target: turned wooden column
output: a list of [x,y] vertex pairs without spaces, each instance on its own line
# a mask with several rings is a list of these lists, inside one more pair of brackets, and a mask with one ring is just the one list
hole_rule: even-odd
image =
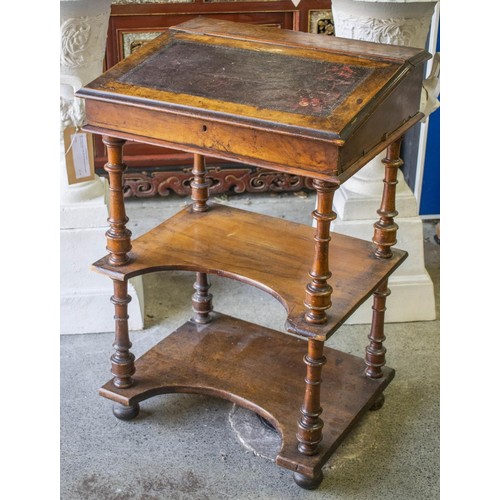
[[131,299],[127,292],[127,281],[113,280],[114,294],[111,298],[111,302],[114,304],[115,312],[114,321],[115,319],[115,337],[113,345],[115,351],[111,357],[112,371],[114,378],[113,382],[116,387],[121,388],[126,388],[132,385],[132,376],[135,372],[134,361],[135,357],[129,350],[132,345],[129,338],[128,321],[128,305]]
[[332,221],[336,219],[336,213],[332,210],[333,196],[335,191],[339,186],[325,181],[314,179],[313,186],[317,192],[317,208],[313,211],[312,215],[316,222],[315,245],[314,257],[311,269],[309,273],[311,280],[306,287],[306,295],[304,304],[308,310],[305,314],[305,318],[309,323],[318,324],[324,324],[327,320],[326,310],[331,306],[331,298],[332,288],[328,283],[328,279],[332,276],[329,267],[329,257],[330,227]]
[[128,220],[125,209],[123,190],[123,174],[127,167],[123,162],[123,145],[127,141],[107,136],[103,136],[103,141],[106,146],[108,161],[104,167],[105,171],[109,173],[109,216],[108,220],[110,227],[106,233],[107,241],[107,250],[111,253],[108,257],[109,263],[116,266],[124,265],[129,262],[129,257],[127,254],[131,249],[131,233],[126,227]]
[[386,158],[382,160],[385,167],[385,171],[384,184],[380,209],[376,211],[380,217],[378,221],[374,224],[374,235],[372,240],[375,245],[375,255],[380,258],[388,258],[392,257],[392,252],[391,247],[397,243],[396,234],[397,236],[398,225],[394,222],[394,218],[398,215],[396,208],[396,188],[398,181],[397,179],[398,169],[404,164],[400,157],[400,149],[402,138],[388,146]]
[[[193,203],[192,206],[194,212],[206,212],[209,208],[208,204],[210,183],[207,179],[206,174],[205,156],[194,153],[193,173],[194,177],[191,183],[191,195]],[[212,294],[209,293],[210,284],[206,273],[196,272],[196,280],[193,286],[195,292],[192,297],[192,305],[195,315],[191,320],[202,325],[208,323],[212,320],[210,313],[213,309],[212,302]]]
[[[115,337],[113,345],[115,351],[111,357],[113,380],[113,385],[120,389],[130,388],[133,384],[132,376],[135,372],[134,355],[129,351],[132,345],[129,338],[127,304],[132,300],[127,291],[127,281],[113,280],[114,290],[114,295],[110,298],[115,308]],[[136,417],[140,410],[139,404],[128,406],[123,405],[119,403],[115,403],[113,407],[113,414],[118,418],[122,420],[130,420]]]
[[[300,410],[301,415],[298,421],[298,431],[296,435],[298,442],[298,450],[305,455],[314,455],[318,453],[318,447],[322,439],[322,431],[324,423],[320,417],[322,410],[320,399],[321,373],[322,366],[326,363],[326,358],[323,354],[324,342],[310,339],[308,341],[308,352],[304,357],[304,361],[307,367],[305,382],[306,385],[304,398],[304,402]],[[323,474],[320,467],[312,478],[298,472],[294,472],[294,481],[303,488],[308,489],[315,489],[323,481]]]
[[[120,266],[127,264],[130,260],[128,253],[131,249],[131,232],[125,227],[128,220],[125,209],[123,189],[123,176],[126,166],[123,162],[123,145],[127,141],[108,136],[104,136],[103,141],[106,146],[108,162],[103,166],[109,175],[109,215],[108,220],[110,227],[106,233],[109,264]],[[135,372],[134,355],[129,351],[132,345],[129,338],[128,319],[128,305],[132,298],[127,293],[128,281],[113,280],[114,293],[111,298],[115,311],[115,336],[113,347],[115,351],[111,357],[111,361],[114,386],[121,389],[133,386],[132,376]],[[112,411],[118,419],[129,420],[135,417],[139,411],[138,405],[128,407],[120,404],[115,404]]]
[[191,182],[191,196],[193,203],[193,211],[198,212],[203,212],[209,209],[207,202],[209,198],[209,193],[210,181],[207,179],[206,172],[205,156],[198,154],[194,154],[194,159],[192,172],[194,176],[193,180]]
[[[400,155],[401,138],[388,146],[386,158],[382,160],[385,166],[384,186],[380,208],[377,212],[380,218],[374,225],[374,231],[373,242],[375,246],[374,253],[377,258],[386,259],[391,258],[393,254],[391,247],[396,244],[396,240],[398,225],[393,221],[398,213],[395,206],[396,200],[396,191],[398,168],[403,165]],[[384,328],[386,305],[386,300],[390,293],[387,280],[384,280],[375,291],[373,295],[372,318],[371,329],[368,338],[370,342],[366,348],[365,359],[366,366],[365,373],[369,378],[379,378],[383,376],[382,368],[385,364],[386,349],[383,344],[385,340]],[[383,402],[383,395],[374,408],[380,407]]]
[[366,347],[365,360],[366,365],[365,374],[371,378],[379,378],[383,376],[382,368],[385,364],[385,359],[386,349],[383,344],[386,338],[384,334],[384,326],[386,306],[386,299],[390,292],[387,286],[387,279],[373,293],[372,319],[371,329],[368,337],[370,344]]
[[210,314],[213,309],[212,302],[212,294],[209,293],[210,284],[206,273],[196,272],[196,280],[193,286],[195,292],[192,297],[192,305],[195,315],[191,320],[197,323],[202,324],[210,323],[212,319]]
[[[315,247],[313,263],[309,274],[311,281],[306,287],[306,295],[304,303],[308,310],[305,314],[305,319],[312,324],[321,324],[327,321],[326,311],[331,305],[332,287],[327,283],[331,275],[329,268],[329,257],[330,225],[337,215],[332,210],[333,195],[338,185],[319,180],[314,180],[313,185],[317,191],[317,206],[312,215],[316,222]],[[323,351],[324,342],[312,339],[308,339],[308,352],[304,357],[306,369],[304,402],[300,410],[301,415],[298,422],[297,438],[299,451],[306,455],[313,455],[318,453],[318,446],[322,439],[323,422],[320,417],[322,410],[320,402],[321,370],[326,361]],[[321,480],[319,476],[313,479],[304,477],[296,472],[294,479],[305,487],[311,486]]]
[[297,438],[299,442],[298,447],[299,451],[306,455],[313,455],[317,453],[317,448],[322,438],[322,434],[323,422],[320,417],[322,410],[320,401],[321,368],[326,363],[326,359],[323,353],[324,342],[308,339],[308,351],[304,358],[304,362],[307,367],[305,382],[306,384],[304,402],[301,408],[301,416],[298,422],[298,429]]

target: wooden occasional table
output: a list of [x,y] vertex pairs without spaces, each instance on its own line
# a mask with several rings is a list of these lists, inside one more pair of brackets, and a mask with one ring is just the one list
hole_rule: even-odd
[[[384,390],[394,376],[394,370],[385,366],[384,317],[388,278],[408,254],[396,249],[395,196],[401,136],[422,118],[419,107],[424,62],[431,56],[419,49],[384,45],[200,18],[174,27],[76,93],[86,100],[87,131],[103,135],[108,157],[110,213],[107,246],[109,254],[94,264],[94,268],[113,280],[116,328],[115,351],[111,358],[113,379],[102,387],[99,394],[114,401],[114,416],[127,420],[137,416],[140,402],[158,394],[177,392],[201,393],[222,397],[250,409],[273,424],[283,441],[275,463],[293,471],[297,485],[313,490],[323,479],[321,468],[364,412],[382,406]],[[124,203],[122,146],[128,140],[174,148],[194,154],[191,205],[132,243]],[[313,178],[317,198],[313,227],[210,203],[204,154]],[[131,352],[127,321],[128,279],[151,272],[174,269],[195,272],[194,317],[137,360]],[[336,188],[387,147],[383,195],[372,243],[329,232],[335,216],[331,206]],[[259,287],[278,299],[287,310],[286,334],[213,312],[208,273],[223,276]],[[325,342],[369,295],[373,294],[373,319],[364,359],[323,346]]]

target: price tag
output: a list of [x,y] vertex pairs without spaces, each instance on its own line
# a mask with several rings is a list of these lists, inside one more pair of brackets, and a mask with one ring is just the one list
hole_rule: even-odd
[[91,180],[94,178],[94,161],[93,144],[91,135],[84,132],[79,131],[74,127],[69,127],[64,130],[64,141],[67,177],[69,185]]

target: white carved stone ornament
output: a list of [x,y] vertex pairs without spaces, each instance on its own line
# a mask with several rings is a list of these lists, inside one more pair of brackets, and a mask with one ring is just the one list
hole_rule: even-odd
[[[420,48],[425,48],[431,20],[437,0],[422,0],[418,1],[406,0],[387,0],[383,1],[375,0],[332,0],[332,10],[334,18],[335,32],[338,37]],[[440,106],[437,97],[439,93],[439,55],[434,56],[432,73],[424,82],[421,103],[421,111],[427,116]]]
[[85,119],[84,103],[74,97],[74,92],[95,78],[102,73],[107,31],[111,5],[111,0],[66,0],[60,2],[60,104],[61,158],[61,202],[66,203],[77,203],[100,196],[104,193],[102,180],[96,177],[92,180],[69,186],[67,182],[65,155],[70,148],[64,146],[63,138],[65,129],[69,127],[81,127]]
[[84,56],[85,48],[90,36],[90,26],[88,23],[88,17],[79,19],[67,19],[61,26],[61,58],[60,62],[61,66],[65,66],[72,68],[82,65],[86,62]]
[[[61,89],[60,105],[61,119],[61,129],[71,126],[80,127],[85,118],[83,105],[80,100],[73,97],[74,92],[97,76],[102,72],[102,65],[106,41],[107,26],[109,18],[109,8],[93,16],[70,17],[61,19],[60,32],[61,45],[60,50],[60,60],[61,86],[69,86],[69,89]],[[61,2],[61,4],[74,4],[78,2]]]
[[62,95],[60,97],[60,111],[61,131],[66,128],[72,126],[79,127],[83,124],[85,116],[84,104],[79,99],[69,98]]
[[105,46],[107,25],[109,18],[109,13],[106,12],[99,15],[90,17],[86,16],[79,18],[71,18],[64,21],[60,27],[61,33],[61,57],[60,61],[61,67],[70,68],[72,69],[81,66],[89,66],[97,63],[102,65],[103,53],[101,49]]
[[420,18],[396,18],[380,19],[371,17],[359,18],[353,16],[349,16],[335,21],[336,36],[342,37],[388,44],[412,46],[417,47],[425,44],[424,36],[428,27],[427,20]]

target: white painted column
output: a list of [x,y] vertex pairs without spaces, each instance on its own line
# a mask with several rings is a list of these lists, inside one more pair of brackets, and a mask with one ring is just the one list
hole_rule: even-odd
[[[61,301],[60,316],[61,334],[109,332],[114,330],[113,307],[109,300],[113,292],[110,279],[90,271],[90,265],[107,253],[105,235],[107,228],[108,210],[105,197],[105,182],[96,176],[90,181],[69,185],[66,171],[65,148],[63,140],[64,128],[72,126],[78,127],[83,124],[85,116],[82,100],[73,98],[74,92],[97,77],[102,73],[107,31],[111,5],[111,0],[60,0],[61,53],[60,58],[60,101],[61,123],[60,194],[60,250],[61,272],[60,285]],[[133,301],[129,304],[129,326],[131,330],[143,328],[143,298],[142,279],[134,279],[129,291]]]
[[[414,1],[410,0],[332,0],[332,12],[336,36],[382,43],[425,48],[432,18],[437,1],[431,0]],[[409,257],[389,280],[389,287],[392,293],[387,300],[386,322],[399,322],[431,320],[436,318],[434,291],[432,281],[425,268],[423,242],[423,228],[415,197],[400,171],[398,177],[396,208],[399,214],[395,221],[399,225],[397,247],[408,251]],[[385,150],[340,187],[335,196],[334,208],[338,216],[332,227],[333,231],[371,241],[373,234],[373,224],[378,217],[376,212],[380,206],[383,187],[384,167],[381,161],[385,156]],[[371,323],[371,297],[357,310],[348,323]],[[435,109],[437,101],[429,101],[425,96],[420,109],[428,114]]]

